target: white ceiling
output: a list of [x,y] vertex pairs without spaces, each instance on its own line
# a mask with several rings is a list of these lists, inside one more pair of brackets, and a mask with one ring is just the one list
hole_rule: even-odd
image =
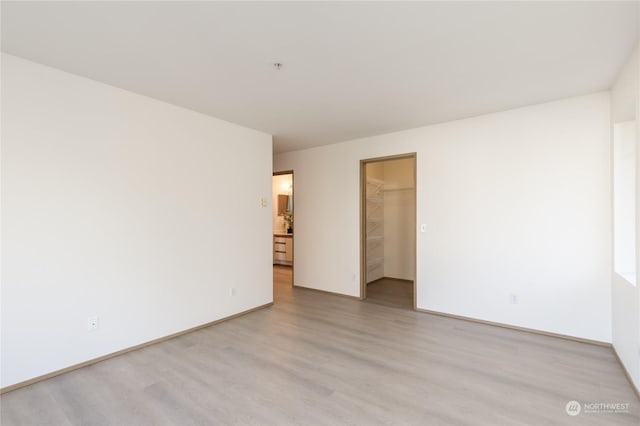
[[[277,3],[263,2],[2,2],[2,51],[272,134],[276,153],[437,123],[607,89],[638,39],[638,2],[339,2],[335,3],[289,2]],[[281,71],[274,70],[273,62],[284,63]]]

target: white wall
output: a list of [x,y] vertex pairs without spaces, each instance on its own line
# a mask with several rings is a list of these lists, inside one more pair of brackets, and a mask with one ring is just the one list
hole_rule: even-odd
[[[271,208],[261,208],[261,198],[271,194],[271,136],[4,54],[2,60],[2,387],[272,302],[271,245]],[[99,315],[99,330],[90,333],[85,330],[88,316]],[[230,286],[237,288],[236,296],[230,296]]]
[[[417,238],[417,307],[607,342],[611,341],[611,250],[609,92],[604,92],[468,119],[327,146],[277,155],[273,166],[280,170],[294,169],[296,177],[296,285],[359,296],[359,160],[411,152],[417,152],[417,218],[428,230]],[[519,304],[509,304],[509,294],[518,295]]]
[[414,280],[415,268],[415,203],[414,170],[413,159],[397,159],[383,162],[384,172],[384,271],[385,277],[409,280]]
[[613,162],[614,238],[614,271],[635,285],[636,281],[636,260],[635,245],[636,235],[635,231],[636,213],[635,186],[636,182],[636,144],[637,138],[636,134],[637,126],[635,119],[613,123],[613,146],[612,150]]
[[[629,280],[614,271],[612,286],[612,343],[621,360],[632,379],[637,389],[640,389],[640,291],[637,285],[633,285]],[[635,119],[636,133],[635,145],[636,165],[640,163],[640,152],[637,137],[640,133],[638,114],[640,107],[640,47],[636,46],[617,78],[611,92],[611,108],[612,134],[615,123]],[[640,215],[637,207],[635,211],[636,231],[632,237],[636,242],[640,241]],[[640,283],[638,274],[640,262],[640,252],[636,249],[635,270],[636,278],[635,282]],[[640,199],[640,176],[636,169],[636,204]]]

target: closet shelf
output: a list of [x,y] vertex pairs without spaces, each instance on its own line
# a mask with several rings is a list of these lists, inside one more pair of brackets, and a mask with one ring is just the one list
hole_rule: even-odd
[[366,177],[366,194],[365,198],[366,204],[365,216],[366,226],[366,278],[367,282],[383,277],[384,259],[384,217],[383,210],[385,201],[384,190],[384,181],[376,178]]

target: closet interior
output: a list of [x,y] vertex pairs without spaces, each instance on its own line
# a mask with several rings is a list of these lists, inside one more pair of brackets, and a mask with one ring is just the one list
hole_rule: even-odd
[[365,293],[368,300],[374,299],[378,296],[390,298],[404,306],[413,306],[413,285],[415,278],[415,157],[401,158],[367,162],[364,168],[365,173],[364,200],[365,237],[363,241],[366,245],[364,267],[366,289]]

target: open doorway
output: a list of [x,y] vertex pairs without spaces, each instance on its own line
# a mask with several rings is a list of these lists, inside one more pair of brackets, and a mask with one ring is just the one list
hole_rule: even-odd
[[361,257],[361,297],[369,302],[405,309],[415,309],[416,241],[416,153],[405,155],[365,160],[361,160]]
[[273,234],[273,266],[274,300],[278,299],[278,296],[284,296],[283,292],[290,292],[293,285],[294,267],[294,184],[293,171],[287,171],[274,173],[272,178]]

